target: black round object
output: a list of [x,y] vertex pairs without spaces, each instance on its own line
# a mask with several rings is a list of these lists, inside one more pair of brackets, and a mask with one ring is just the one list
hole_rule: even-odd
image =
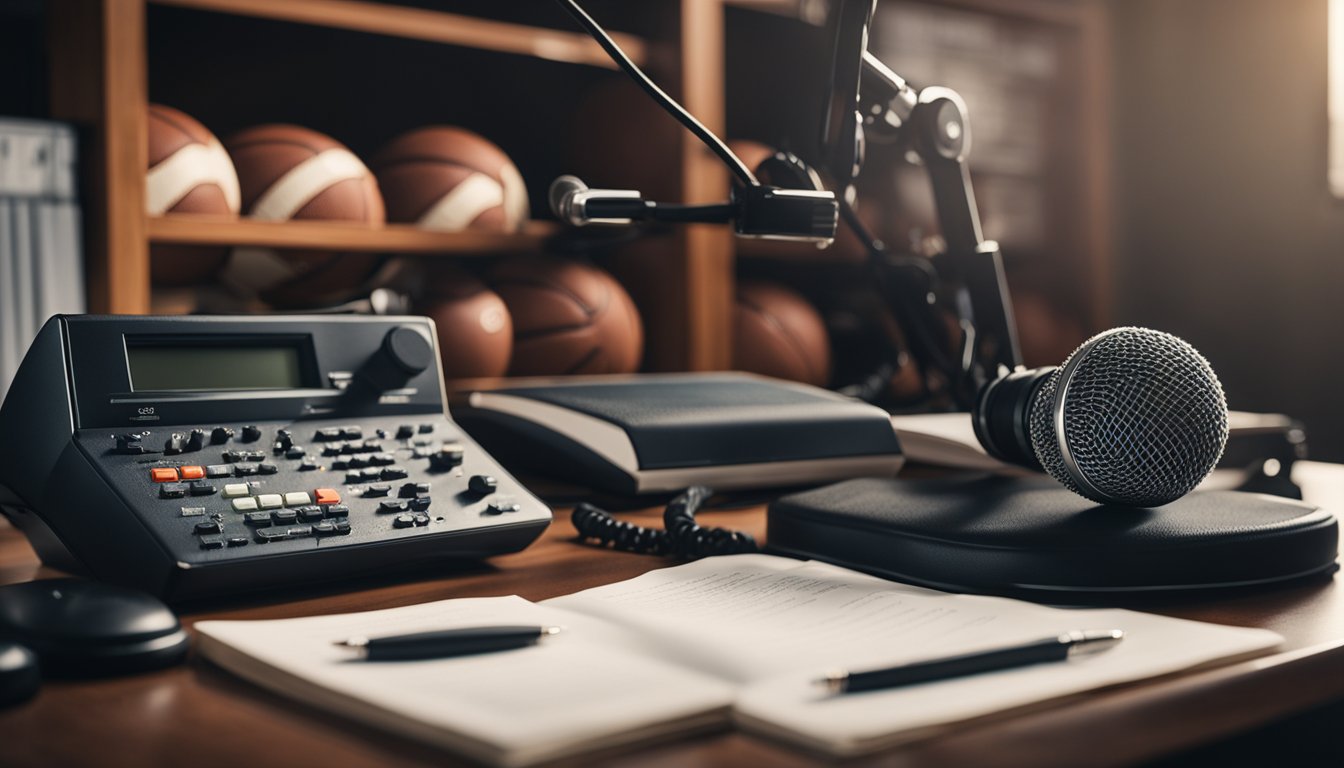
[[0,707],[10,706],[27,700],[35,695],[40,685],[40,674],[36,655],[29,649],[16,643],[0,641]]
[[147,593],[103,583],[70,579],[47,579],[0,587],[0,637],[27,645],[38,657],[45,676],[93,676],[125,673],[169,666],[183,659],[190,643],[177,618],[165,604]]
[[395,365],[407,374],[416,375],[428,368],[433,363],[433,350],[427,339],[420,333],[408,327],[398,327],[389,331],[384,339],[383,346],[384,352]]
[[1034,399],[1030,414],[1031,441],[1041,466],[1066,487],[1096,502],[1147,507],[1165,505],[1193,490],[1217,464],[1228,438],[1227,406],[1221,384],[1206,359],[1189,344],[1170,334],[1149,329],[1126,327],[1103,332],[1083,343],[1065,362],[1061,369],[1044,381]]

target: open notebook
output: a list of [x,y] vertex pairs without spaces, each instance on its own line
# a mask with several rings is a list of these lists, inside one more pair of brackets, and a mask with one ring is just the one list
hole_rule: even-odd
[[[975,719],[1089,690],[1262,653],[1282,641],[1273,632],[1192,622],[1122,610],[1060,609],[1001,598],[948,594],[894,583],[833,566],[763,555],[742,555],[707,559],[535,604],[518,597],[468,598],[363,613],[268,621],[204,621],[196,624],[200,654],[246,679],[314,706],[453,750],[485,763],[514,766],[732,724],[834,756],[855,755],[937,733]],[[834,696],[811,683],[829,668],[861,669],[1024,642],[1073,629],[1124,629],[1127,638],[1116,648],[1098,655],[886,691]],[[534,647],[492,654],[415,662],[354,662],[332,641],[462,626],[559,623],[566,630]]]

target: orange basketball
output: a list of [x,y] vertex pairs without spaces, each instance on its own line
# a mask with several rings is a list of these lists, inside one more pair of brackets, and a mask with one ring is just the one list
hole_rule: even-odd
[[438,267],[429,275],[426,285],[426,298],[418,304],[421,313],[433,319],[436,325],[444,376],[448,379],[503,376],[507,372],[513,345],[513,325],[510,313],[502,298],[483,283],[464,271],[449,267]]
[[[383,202],[374,177],[362,161],[340,143],[315,131],[292,125],[265,125],[243,130],[225,141],[237,169],[244,214],[250,218],[271,221],[304,220],[346,221],[376,226],[385,222]],[[363,287],[379,266],[382,258],[375,255],[236,247],[224,274],[226,284],[245,295],[255,295],[280,306],[311,306],[343,300]]]
[[822,317],[804,297],[788,287],[770,282],[757,281],[739,283],[734,314],[734,369],[825,387],[830,377],[831,352],[829,339]]
[[[146,212],[152,216],[173,213],[212,215],[235,219],[240,211],[239,182],[230,157],[217,138],[200,122],[180,111],[163,105],[151,104],[148,111],[148,164],[146,180]],[[229,255],[228,248],[161,245],[150,248],[153,279],[159,284],[177,286],[206,280],[221,268]]]
[[371,164],[378,178],[390,221],[413,223],[423,228],[448,231],[475,229],[510,233],[519,231],[526,222],[530,213],[526,186],[514,163],[500,148],[475,133],[456,127],[434,126],[411,131],[395,139],[375,155]]
[[522,258],[503,262],[491,275],[491,285],[509,307],[514,327],[514,349],[509,371],[512,375],[598,374],[633,372],[638,368],[643,350],[643,331],[640,317],[627,292],[609,273],[579,262]]

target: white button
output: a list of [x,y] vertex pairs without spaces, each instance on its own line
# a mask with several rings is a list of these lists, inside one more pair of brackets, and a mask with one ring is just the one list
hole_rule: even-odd
[[250,497],[244,497],[242,498],[235,498],[232,503],[234,510],[239,512],[256,510],[258,508],[257,499]]
[[257,497],[257,502],[261,509],[268,509],[283,507],[283,499],[281,495],[277,494],[264,494]]
[[235,484],[226,484],[223,489],[223,497],[228,498],[233,498],[250,495],[250,491],[249,486],[245,483],[239,483]]
[[284,501],[285,505],[290,507],[312,505],[311,496],[305,492],[289,492],[284,495]]

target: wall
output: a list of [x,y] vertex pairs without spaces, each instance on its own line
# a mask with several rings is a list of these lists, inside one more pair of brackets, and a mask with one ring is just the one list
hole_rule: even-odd
[[1155,326],[1181,335],[1207,354],[1222,379],[1232,408],[1288,413],[1306,422],[1312,457],[1344,461],[1344,408],[1339,394],[1344,377],[1344,206],[1327,188],[1327,73],[1326,0],[1112,0],[1115,61],[1116,323]]

